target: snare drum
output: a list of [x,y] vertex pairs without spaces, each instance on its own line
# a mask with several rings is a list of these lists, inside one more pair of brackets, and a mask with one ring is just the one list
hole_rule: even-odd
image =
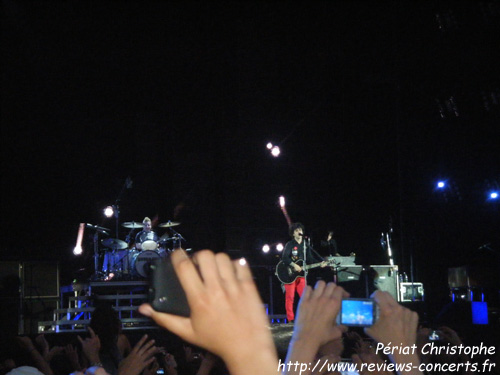
[[132,255],[131,266],[131,270],[132,274],[136,276],[140,276],[145,278],[148,277],[151,271],[151,264],[160,260],[161,257],[158,251],[150,250],[140,252],[136,252]]

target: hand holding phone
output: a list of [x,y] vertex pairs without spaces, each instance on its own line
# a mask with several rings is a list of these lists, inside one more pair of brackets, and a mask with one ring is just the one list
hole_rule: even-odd
[[389,293],[378,290],[372,295],[379,308],[379,314],[376,322],[373,326],[365,328],[365,332],[370,336],[377,341],[387,345],[391,342],[397,342],[404,346],[410,346],[416,342],[416,336],[418,321],[418,314],[399,304]]
[[222,357],[231,373],[248,373],[275,374],[278,362],[273,340],[268,328],[268,323],[262,303],[248,266],[244,260],[233,261],[224,253],[215,254],[207,250],[197,252],[191,260],[183,250],[176,250],[171,255],[173,269],[185,294],[190,310],[189,317],[155,311],[149,304],[141,305],[139,311],[155,320],[160,326],[164,327],[188,342],[206,349]]
[[174,268],[170,257],[151,265],[152,272],[150,281],[149,294],[149,300],[153,308],[157,311],[186,317],[190,317],[190,309],[185,292],[181,284]]

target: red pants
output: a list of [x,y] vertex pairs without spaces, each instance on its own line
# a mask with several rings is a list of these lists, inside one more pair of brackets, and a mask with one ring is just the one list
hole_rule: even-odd
[[294,308],[293,310],[294,304],[295,292],[299,293],[299,297],[301,297],[306,284],[304,277],[299,277],[292,283],[288,284],[284,284],[285,290],[285,304],[287,320],[289,321],[294,320]]

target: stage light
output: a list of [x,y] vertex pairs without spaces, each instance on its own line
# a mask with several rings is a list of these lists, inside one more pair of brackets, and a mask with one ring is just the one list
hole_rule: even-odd
[[437,188],[439,189],[443,189],[446,185],[445,181],[439,181],[437,184]]
[[268,244],[264,244],[266,245],[263,245],[262,250],[264,253],[268,253],[270,250],[270,246]]
[[104,210],[104,214],[107,218],[111,218],[114,214],[114,211],[112,206],[107,206]]
[[276,246],[276,250],[280,252],[283,251],[284,247],[282,243],[278,243]]
[[489,195],[490,199],[497,199],[498,197],[498,192],[494,191],[495,192],[491,192]]
[[277,157],[280,155],[280,148],[277,146],[273,146],[271,150],[271,152],[272,156]]
[[241,266],[245,266],[247,263],[245,258],[240,258],[239,263]]
[[75,246],[75,247],[73,250],[73,254],[77,256],[82,254],[83,252],[82,246],[81,246],[83,238],[83,236],[85,228],[85,223],[80,223],[78,231],[77,240]]
[[280,207],[283,207],[281,208],[285,207],[285,198],[284,196],[280,196],[279,199],[279,203]]
[[267,149],[271,150],[273,147],[273,145],[270,141],[269,144],[268,142],[266,146],[267,148]]

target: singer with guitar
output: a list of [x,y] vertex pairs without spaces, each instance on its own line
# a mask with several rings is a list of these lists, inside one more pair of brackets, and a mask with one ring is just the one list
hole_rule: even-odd
[[292,238],[285,246],[282,257],[283,268],[285,268],[289,277],[286,281],[280,278],[285,288],[285,304],[287,319],[290,323],[294,321],[294,312],[293,308],[296,291],[300,298],[306,285],[305,275],[303,274],[304,268],[312,268],[307,266],[318,261],[318,266],[325,267],[327,264],[311,247],[304,238],[304,226],[300,223],[293,223],[289,229],[289,233]]

